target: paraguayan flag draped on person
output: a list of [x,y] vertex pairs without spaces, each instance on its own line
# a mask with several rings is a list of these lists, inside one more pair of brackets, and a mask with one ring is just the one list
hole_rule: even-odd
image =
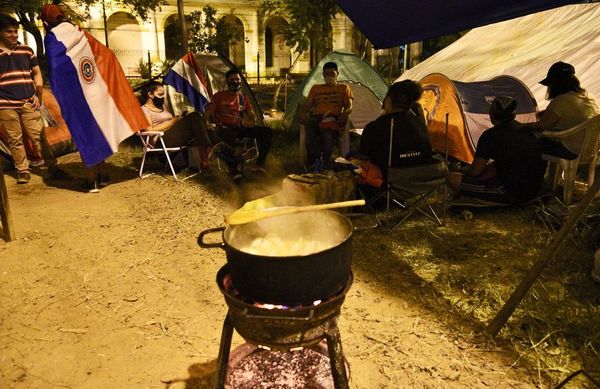
[[178,92],[185,96],[191,105],[199,112],[205,112],[207,106],[210,101],[211,94],[207,86],[208,82],[194,58],[193,53],[188,52],[170,69],[164,79],[165,83],[173,87]]
[[60,106],[62,114],[68,126],[85,165],[89,167],[97,164],[116,152],[121,141],[149,125],[116,57],[111,51],[86,32],[68,22],[59,24],[46,34],[45,45],[48,62],[49,74],[52,90]]

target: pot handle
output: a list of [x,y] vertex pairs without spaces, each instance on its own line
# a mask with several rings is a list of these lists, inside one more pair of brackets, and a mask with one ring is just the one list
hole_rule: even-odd
[[220,232],[223,232],[225,229],[225,227],[215,227],[217,228],[212,228],[202,231],[199,235],[197,239],[197,242],[199,246],[203,248],[207,248],[224,247],[224,242],[222,242],[208,243],[204,241],[204,237],[209,234]]

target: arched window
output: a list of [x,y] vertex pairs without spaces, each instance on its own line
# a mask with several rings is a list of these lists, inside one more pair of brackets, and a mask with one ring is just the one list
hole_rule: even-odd
[[107,21],[108,37],[109,48],[115,53],[126,75],[137,75],[137,67],[139,60],[143,58],[143,52],[140,26],[137,20],[131,14],[124,12],[116,12],[109,17]]
[[277,69],[289,69],[291,57],[291,48],[286,44],[284,34],[285,30],[289,28],[289,23],[284,18],[276,16],[269,19],[265,27],[265,63],[267,68],[273,68],[273,71],[278,72]]
[[182,40],[181,29],[178,16],[176,15],[172,15],[167,18],[165,23],[165,27],[163,33],[165,45],[165,56],[167,60],[176,60],[180,58],[185,54],[184,52]]

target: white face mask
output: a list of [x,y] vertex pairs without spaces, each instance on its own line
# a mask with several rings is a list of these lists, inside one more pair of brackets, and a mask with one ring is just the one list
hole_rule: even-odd
[[336,76],[326,76],[324,78],[326,85],[335,85],[337,78]]

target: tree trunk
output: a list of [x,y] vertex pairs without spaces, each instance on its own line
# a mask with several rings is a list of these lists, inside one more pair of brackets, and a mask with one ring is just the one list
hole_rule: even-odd
[[26,31],[33,35],[36,43],[36,54],[41,69],[45,77],[47,74],[47,60],[44,51],[43,41],[41,33],[37,25],[33,22],[34,18],[34,15],[26,13],[27,12],[17,10],[16,14],[21,24]]
[[[283,85],[285,85],[288,81],[288,76],[291,72],[292,70],[299,61],[300,58],[302,54],[302,52],[300,52],[294,60],[290,66],[290,67],[283,80],[280,82],[275,91],[272,102],[272,108],[276,110],[277,110],[277,103],[280,91]],[[286,107],[284,107],[285,111]]]

